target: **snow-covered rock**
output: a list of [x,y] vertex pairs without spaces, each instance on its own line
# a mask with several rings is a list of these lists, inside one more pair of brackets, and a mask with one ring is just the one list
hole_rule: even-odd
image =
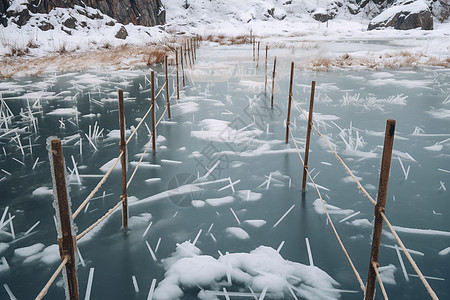
[[411,1],[412,0],[402,2],[398,1],[397,4],[387,9],[371,20],[367,29],[370,30],[386,27],[394,27],[395,29],[406,30],[417,28],[419,27],[424,30],[433,30],[433,19],[428,3],[423,0]]

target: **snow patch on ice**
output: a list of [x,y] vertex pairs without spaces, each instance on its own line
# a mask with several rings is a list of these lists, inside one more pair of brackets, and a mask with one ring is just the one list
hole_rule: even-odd
[[237,227],[230,227],[226,228],[226,231],[229,236],[234,237],[239,239],[244,240],[250,239],[250,237],[246,231],[241,228]]
[[286,260],[274,249],[266,246],[260,246],[248,253],[229,253],[216,259],[208,255],[202,255],[200,250],[187,241],[182,244],[178,244],[176,250],[171,257],[162,260],[165,271],[165,278],[160,282],[155,290],[154,299],[159,300],[166,300],[180,299],[190,289],[200,289],[219,291],[224,287],[228,287],[227,276],[234,285],[243,288],[250,288],[257,293],[261,293],[265,288],[272,298],[290,298],[292,290],[299,298],[314,299],[336,299],[340,297],[339,291],[335,288],[338,284],[335,280],[322,270],[314,266],[308,266]]

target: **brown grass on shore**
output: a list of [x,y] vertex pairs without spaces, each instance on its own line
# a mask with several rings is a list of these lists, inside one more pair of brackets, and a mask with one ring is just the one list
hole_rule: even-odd
[[352,69],[370,69],[375,70],[387,68],[389,69],[410,68],[416,68],[424,66],[434,66],[450,68],[450,58],[448,57],[441,58],[433,56],[429,56],[421,52],[417,52],[413,53],[408,51],[395,51],[381,54],[373,54],[365,56],[356,56],[347,54],[337,57],[324,57],[320,56],[306,62],[302,66],[306,69],[316,71],[328,71],[333,68]]
[[10,78],[16,76],[36,76],[48,72],[66,72],[81,71],[96,68],[104,68],[125,69],[137,66],[143,66],[157,64],[163,62],[166,55],[169,57],[169,62],[174,61],[174,50],[179,42],[178,40],[169,40],[157,45],[153,44],[143,46],[125,45],[114,47],[108,44],[96,50],[81,52],[69,52],[64,46],[56,52],[44,57],[36,57],[28,56],[24,53],[19,52],[0,58],[0,78]]

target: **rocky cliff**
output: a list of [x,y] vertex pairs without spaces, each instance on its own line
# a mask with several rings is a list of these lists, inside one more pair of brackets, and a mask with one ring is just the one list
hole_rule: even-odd
[[75,4],[83,7],[87,6],[98,9],[103,13],[115,19],[119,22],[123,24],[133,23],[135,25],[151,26],[160,25],[165,23],[165,10],[160,0],[28,0],[15,0],[11,1],[7,0],[0,0],[0,13],[3,19],[10,17],[7,12],[10,5],[22,5],[27,8],[21,11],[21,19],[20,23],[26,22],[29,17],[29,12],[34,13],[49,13],[54,7],[73,8]]

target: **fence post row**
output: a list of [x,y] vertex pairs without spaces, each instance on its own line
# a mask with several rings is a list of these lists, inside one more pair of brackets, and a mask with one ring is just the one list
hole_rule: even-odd
[[59,218],[61,229],[61,238],[58,238],[59,249],[61,260],[68,259],[65,266],[67,278],[67,288],[71,300],[79,300],[76,270],[76,260],[75,256],[76,248],[76,236],[72,236],[71,219],[72,213],[71,215],[69,204],[65,176],[65,170],[61,139],[53,139],[51,142],[51,155],[53,164],[54,184],[56,188],[56,194],[58,206],[57,211]]
[[[128,218],[127,195],[127,174],[126,176],[127,168],[126,142],[125,135],[125,124],[124,109],[123,90],[119,88],[118,92],[119,104],[119,112],[120,134],[120,144],[119,142],[120,151],[123,153],[121,158],[122,178],[122,192],[121,199],[123,200],[122,207],[122,214],[123,228],[127,230],[128,224]],[[153,88],[153,83],[152,86]]]
[[307,133],[305,151],[304,167],[303,172],[302,191],[305,191],[306,189],[307,174],[309,153],[310,141],[311,132],[313,121],[312,123],[313,115],[314,94],[315,88],[315,81],[312,81],[311,92],[310,100],[309,115],[308,120]]
[[384,213],[385,209],[386,199],[388,184],[392,153],[396,121],[388,118],[386,125],[385,137],[382,157],[377,203],[375,206],[375,218],[372,243],[367,283],[366,287],[365,300],[371,300],[374,298],[375,288],[376,272],[374,268],[374,265],[378,266],[378,261],[381,238],[383,222],[383,219],[380,212]]
[[171,116],[170,107],[169,88],[168,73],[168,58],[169,57],[165,56],[165,73],[166,91],[166,100],[168,113],[168,117],[170,120]]
[[151,71],[151,101],[152,125],[152,150],[154,154],[156,150],[155,129],[155,87],[154,89],[155,84],[154,75],[154,71]]
[[294,62],[291,62],[291,67],[290,82],[289,93],[288,112],[286,123],[286,138],[285,140],[286,144],[288,143],[289,135],[290,115],[292,98],[293,93],[292,95],[293,74],[294,70]]

